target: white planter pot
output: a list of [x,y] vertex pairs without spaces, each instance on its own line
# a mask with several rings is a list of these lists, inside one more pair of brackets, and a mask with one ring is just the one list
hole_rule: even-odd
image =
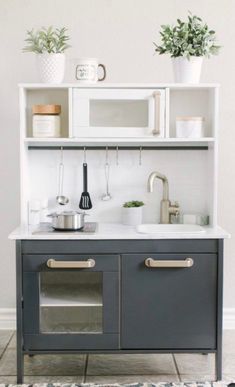
[[141,207],[137,207],[127,208],[123,207],[122,210],[122,223],[125,225],[129,225],[134,226],[138,225],[142,223],[142,205]]
[[201,69],[203,60],[203,57],[197,57],[191,56],[189,61],[187,58],[182,57],[172,58],[173,67],[175,82],[180,83],[191,83],[195,84],[200,82]]
[[36,58],[37,62],[38,71],[41,82],[46,83],[62,83],[64,78],[65,66],[65,54],[60,53],[54,54],[50,54],[47,53],[43,54],[38,54]]

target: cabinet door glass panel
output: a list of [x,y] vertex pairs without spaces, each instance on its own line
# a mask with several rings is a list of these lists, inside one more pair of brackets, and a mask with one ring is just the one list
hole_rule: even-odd
[[90,333],[98,334],[103,332],[103,295],[102,297],[103,286],[102,281],[103,277],[101,272],[84,272],[58,271],[56,272],[44,272],[40,273],[40,331],[43,333]]
[[95,127],[148,127],[148,100],[109,100],[95,99],[90,101],[90,126]]

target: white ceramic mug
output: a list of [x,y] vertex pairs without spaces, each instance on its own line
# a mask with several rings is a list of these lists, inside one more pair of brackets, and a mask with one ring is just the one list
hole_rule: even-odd
[[[75,76],[78,81],[85,82],[92,82],[103,81],[106,77],[106,69],[104,65],[103,64],[99,64],[97,59],[95,58],[82,58],[77,60],[76,70],[75,72]],[[98,69],[100,66],[103,70],[103,77],[99,78],[98,75]]]

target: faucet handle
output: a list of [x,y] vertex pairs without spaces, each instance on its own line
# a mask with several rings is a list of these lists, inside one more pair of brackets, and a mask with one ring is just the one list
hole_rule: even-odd
[[180,211],[180,206],[178,201],[174,201],[176,202],[171,203],[170,207],[171,211],[171,214],[176,216],[179,215]]
[[169,210],[170,210],[170,217],[171,223],[180,223],[180,206],[178,201],[174,201],[176,202],[171,203]]

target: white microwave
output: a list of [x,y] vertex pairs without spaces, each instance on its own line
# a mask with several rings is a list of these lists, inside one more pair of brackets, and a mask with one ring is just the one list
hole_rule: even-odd
[[116,138],[136,137],[155,136],[164,137],[165,133],[165,120],[166,94],[164,89],[92,89],[84,89],[74,88],[72,97],[73,101],[72,118],[72,136],[76,138],[87,138],[91,137]]

